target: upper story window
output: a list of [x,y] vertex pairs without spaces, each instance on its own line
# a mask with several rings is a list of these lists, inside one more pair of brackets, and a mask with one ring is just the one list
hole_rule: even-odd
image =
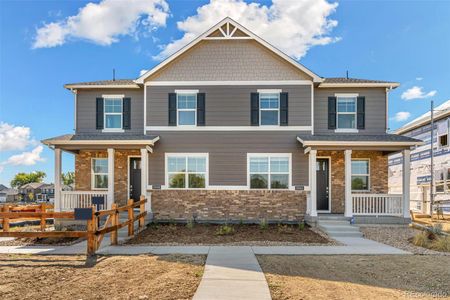
[[352,170],[351,180],[352,190],[355,191],[369,191],[370,181],[370,173],[369,160],[367,159],[355,159],[357,160],[352,160],[351,165],[351,172]]
[[190,154],[166,154],[166,181],[168,188],[179,188],[183,189],[204,188],[207,186],[208,179],[208,159],[207,154],[198,154],[194,153]]
[[259,97],[260,105],[259,103],[260,111],[260,125],[279,125],[280,109],[280,93],[267,93],[263,92],[259,93]]
[[179,126],[195,126],[197,123],[196,117],[197,111],[197,93],[177,93],[177,118]]
[[290,154],[248,154],[248,181],[251,189],[288,189],[290,185]]
[[356,104],[357,100],[356,96],[352,97],[343,97],[337,96],[337,129],[356,129],[356,115],[357,113],[356,108]]
[[104,128],[107,129],[122,129],[123,111],[123,99],[121,98],[104,98],[104,123],[105,121]]
[[337,132],[358,132],[359,129],[365,129],[365,97],[357,94],[335,94],[335,96],[328,97],[328,129],[333,129]]
[[93,189],[107,189],[108,187],[108,162],[107,158],[93,158],[92,161],[92,176],[91,180],[92,180],[91,184]]

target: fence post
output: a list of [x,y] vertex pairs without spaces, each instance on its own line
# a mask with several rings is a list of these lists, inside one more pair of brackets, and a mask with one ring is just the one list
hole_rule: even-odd
[[40,227],[41,231],[45,231],[46,225],[46,219],[45,215],[44,215],[46,211],[46,207],[45,203],[41,203],[40,208],[41,213],[42,215],[41,214]]
[[[116,211],[111,215],[112,220],[111,218],[112,225],[113,227],[118,225],[119,224],[118,219],[119,219],[117,209],[117,204],[115,203],[112,204],[112,209]],[[110,235],[111,241],[111,245],[117,245],[118,243],[118,232],[117,227],[115,230],[111,232],[111,237]]]
[[[145,211],[145,206],[144,199],[145,201],[145,196],[142,195],[140,198],[141,203],[140,204],[140,214],[143,214]],[[139,220],[139,228],[141,231],[144,227],[145,223],[145,216],[142,216]]]
[[[9,218],[5,217],[4,219],[3,217],[3,230],[4,232],[8,232],[9,230]],[[3,212],[8,213],[9,211],[9,205],[5,205],[3,208]]]
[[129,220],[128,229],[128,236],[133,236],[134,234],[134,212],[133,207],[134,201],[133,199],[129,199],[127,204],[128,208],[128,222]]
[[97,222],[95,214],[95,206],[92,206],[92,217],[91,219],[87,221],[87,255],[90,256],[96,255],[95,254],[97,246],[97,239],[95,235],[96,228],[97,224]]

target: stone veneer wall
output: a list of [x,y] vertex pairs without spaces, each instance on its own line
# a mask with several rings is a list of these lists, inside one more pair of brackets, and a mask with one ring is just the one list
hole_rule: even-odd
[[[344,213],[345,185],[345,174],[344,155],[344,151],[340,150],[341,151],[318,151],[316,156],[331,157],[331,213]],[[370,160],[370,191],[367,193],[388,193],[388,156],[383,154],[381,151],[352,151],[352,158],[366,158]]]
[[[114,171],[115,183],[114,187],[115,191],[115,202],[121,205],[126,205],[128,197],[128,156],[132,155],[135,156],[140,156],[140,150],[115,150],[115,164]],[[75,156],[75,190],[92,190],[91,183],[91,164],[92,158],[107,158],[107,151],[93,151],[82,150]]]
[[306,192],[300,191],[234,190],[152,190],[151,202],[155,220],[188,220],[194,218],[200,221],[237,221],[258,222],[262,219],[269,221],[298,221],[303,219],[306,208]]

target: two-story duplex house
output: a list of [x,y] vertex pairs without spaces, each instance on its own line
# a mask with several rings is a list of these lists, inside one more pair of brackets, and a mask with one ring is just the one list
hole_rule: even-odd
[[[408,137],[387,134],[388,92],[400,84],[394,82],[341,78],[322,78],[230,18],[226,18],[155,67],[136,79],[74,83],[65,85],[75,95],[75,133],[44,140],[55,152],[55,209],[64,210],[86,204],[92,195],[106,195],[108,207],[114,202],[123,204],[129,198],[137,199],[141,195],[147,195],[151,200],[148,208],[156,220],[184,220],[193,218],[208,221],[242,220],[297,221],[304,218],[314,221],[319,213],[343,214],[347,216],[393,215],[402,220],[409,217],[409,195],[388,195],[388,153],[403,151],[405,168],[409,170],[409,148],[421,142]],[[61,151],[75,153],[76,191],[60,192]],[[404,171],[403,184],[409,185],[409,173]]]

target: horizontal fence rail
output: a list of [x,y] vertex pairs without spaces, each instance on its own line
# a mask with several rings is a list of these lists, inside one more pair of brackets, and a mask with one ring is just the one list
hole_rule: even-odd
[[[60,207],[61,211],[72,211],[76,208],[87,208],[92,206],[92,197],[101,196],[105,197],[105,203],[108,203],[107,195],[107,191],[61,191],[61,205]],[[107,208],[101,206],[101,210]]]
[[354,215],[374,215],[397,216],[401,216],[403,212],[402,201],[402,195],[398,194],[352,194],[353,212]]

